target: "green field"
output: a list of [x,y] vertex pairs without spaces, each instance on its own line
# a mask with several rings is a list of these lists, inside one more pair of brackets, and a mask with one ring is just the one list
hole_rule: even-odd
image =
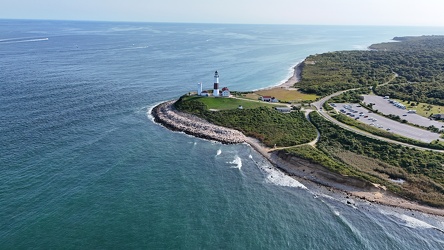
[[394,99],[400,103],[404,104],[408,110],[416,110],[417,114],[428,118],[429,117],[433,114],[443,114],[444,112],[444,106],[428,104],[426,103],[414,102],[398,100]]
[[188,96],[183,100],[190,100],[188,101],[197,100],[206,105],[207,110],[229,110],[236,109],[241,106],[245,109],[252,109],[266,106],[271,107],[284,106],[286,105],[273,104],[262,102],[249,100],[245,100],[233,98],[225,98],[219,97],[221,98],[194,96]]
[[276,98],[281,101],[288,102],[292,102],[313,101],[320,97],[314,94],[305,94],[299,91],[294,89],[290,90],[283,88],[275,87],[277,88],[274,88],[263,90],[256,91],[253,93],[246,96],[248,98],[256,100],[261,96],[271,96]]

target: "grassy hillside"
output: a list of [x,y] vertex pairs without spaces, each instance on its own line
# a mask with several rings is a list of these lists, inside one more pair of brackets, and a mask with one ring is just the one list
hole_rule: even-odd
[[[311,112],[311,118],[321,133],[321,137],[317,147],[331,158],[342,163],[346,167],[340,168],[340,173],[348,172],[365,179],[385,185],[391,190],[400,194],[405,197],[414,199],[426,204],[439,207],[444,207],[444,154],[430,151],[423,151],[405,147],[365,137],[343,129],[327,121],[314,112]],[[390,180],[400,178],[406,181],[404,184],[397,184]],[[373,165],[368,163],[374,161]]]

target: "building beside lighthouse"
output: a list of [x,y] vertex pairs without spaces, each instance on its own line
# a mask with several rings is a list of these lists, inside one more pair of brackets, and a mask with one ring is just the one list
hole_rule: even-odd
[[229,97],[231,94],[228,88],[227,87],[223,87],[225,88],[222,88],[221,96],[225,97]]
[[220,95],[219,88],[219,76],[218,71],[215,71],[214,79],[214,83],[213,96],[215,96],[215,97]]

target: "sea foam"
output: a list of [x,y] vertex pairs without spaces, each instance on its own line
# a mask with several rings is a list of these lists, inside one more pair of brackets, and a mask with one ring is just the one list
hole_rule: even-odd
[[234,158],[234,160],[230,162],[227,163],[234,165],[236,165],[231,168],[238,168],[240,170],[242,166],[242,161],[241,159],[237,154]]
[[3,44],[17,43],[34,42],[43,41],[47,41],[50,39],[48,38],[34,38],[32,39],[4,39],[0,40],[0,43]]
[[420,229],[436,229],[442,231],[442,229],[440,229],[426,222],[421,220],[407,215],[394,212],[384,211],[386,210],[381,210],[380,212],[385,215],[390,216],[396,217],[396,218],[401,220],[404,224],[404,226],[411,228]]
[[264,166],[260,166],[260,169],[264,171],[266,174],[266,182],[274,184],[280,186],[293,187],[305,189],[309,189],[301,183],[277,169],[276,168],[265,165]]

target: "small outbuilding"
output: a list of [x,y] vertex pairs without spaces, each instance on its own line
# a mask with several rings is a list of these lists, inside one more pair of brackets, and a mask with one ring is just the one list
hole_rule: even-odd
[[272,97],[270,96],[261,96],[260,99],[261,101],[270,102]]
[[287,107],[276,107],[275,109],[280,112],[285,113],[290,113],[292,109],[293,108]]
[[270,102],[276,103],[280,101],[274,97],[268,96],[261,96],[260,99],[261,101]]

